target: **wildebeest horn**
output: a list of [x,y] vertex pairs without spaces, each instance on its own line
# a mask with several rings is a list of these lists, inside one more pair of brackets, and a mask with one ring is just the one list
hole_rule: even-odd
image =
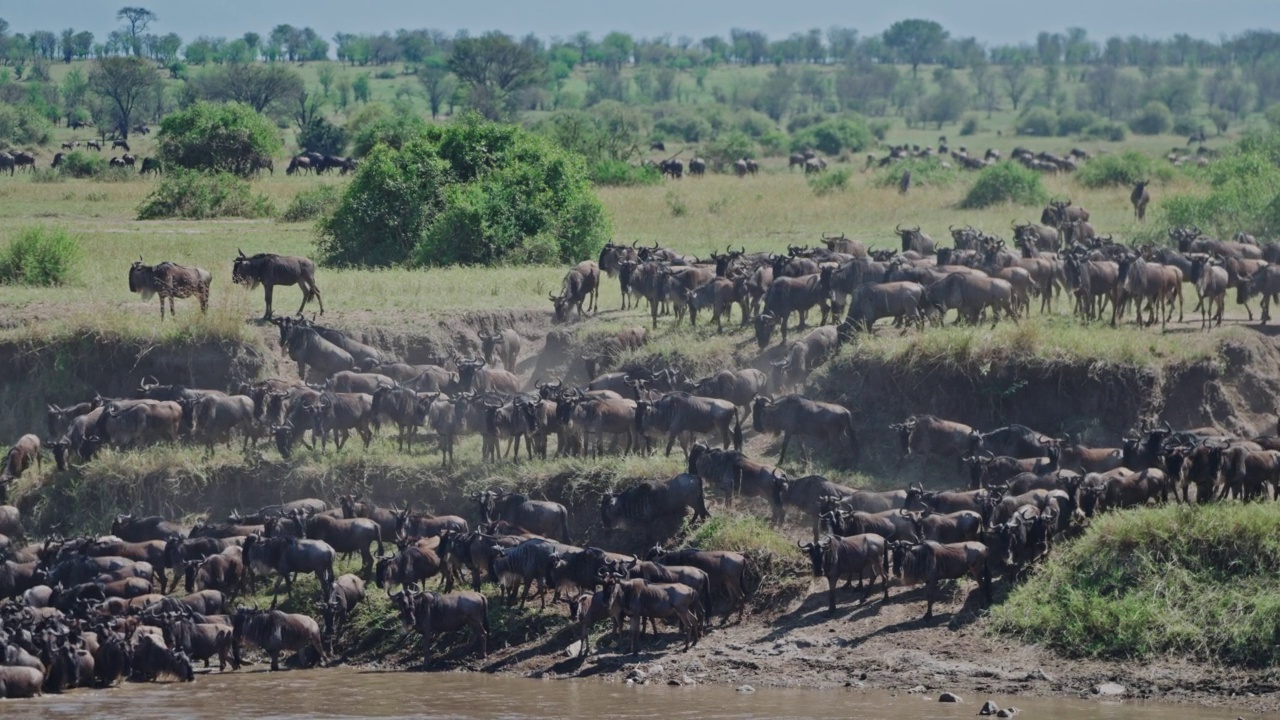
[[246,257],[242,250],[238,248],[238,255],[241,259],[242,258]]

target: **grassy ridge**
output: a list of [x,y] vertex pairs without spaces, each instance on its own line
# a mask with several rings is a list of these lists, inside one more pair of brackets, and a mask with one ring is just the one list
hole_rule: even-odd
[[993,610],[993,627],[1073,656],[1130,659],[1162,655],[1187,656],[1206,661],[1252,666],[1270,665],[1280,661],[1277,631],[1280,626],[1280,514],[1269,504],[1240,505],[1226,504],[1204,508],[1171,506],[1162,509],[1120,512],[1099,518],[1080,540],[1058,548],[1038,574],[1011,594],[1007,602]]

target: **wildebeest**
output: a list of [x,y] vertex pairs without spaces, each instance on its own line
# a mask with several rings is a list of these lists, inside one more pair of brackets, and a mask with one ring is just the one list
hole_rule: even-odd
[[569,543],[568,512],[564,506],[556,502],[531,500],[522,494],[505,492],[500,490],[489,490],[471,497],[478,502],[481,520],[486,523],[502,520],[547,537],[559,537],[562,542]]
[[697,396],[678,391],[669,393],[653,401],[642,400],[637,403],[635,418],[637,433],[642,436],[646,434],[646,428],[655,433],[666,433],[668,437],[665,453],[669,456],[677,437],[686,451],[693,434],[718,434],[723,446],[741,449],[742,444],[741,427],[736,406],[729,401]]
[[[223,396],[208,395],[196,401],[192,410],[192,437],[205,440],[208,453],[212,454],[215,443],[222,442],[230,445],[232,431],[238,427],[250,425],[255,422],[254,404],[252,398],[243,395]],[[243,427],[244,446],[247,447],[250,436],[259,437],[254,431],[247,427]]]
[[1137,181],[1130,195],[1130,201],[1134,208],[1135,212],[1135,217],[1140,221],[1144,220],[1146,208],[1150,201],[1150,194],[1147,187],[1150,183],[1149,179],[1148,180]]
[[503,369],[514,373],[521,347],[520,336],[512,329],[505,329],[493,335],[481,335],[482,349],[486,363],[493,365],[495,353],[502,361]]
[[[752,412],[753,426],[757,432],[784,435],[778,462],[783,462],[792,436],[810,436],[824,439],[831,449],[844,448],[848,451],[851,461],[858,462],[860,450],[851,412],[842,406],[812,400],[802,395],[792,394],[773,400],[762,396],[755,399]],[[801,441],[801,453],[807,462],[808,458],[806,446]]]
[[800,548],[808,554],[815,577],[825,577],[828,582],[829,597],[828,612],[834,612],[836,608],[836,590],[840,578],[847,578],[847,586],[852,584],[853,575],[857,575],[860,588],[863,583],[863,577],[869,572],[871,577],[863,596],[864,602],[869,596],[878,577],[881,581],[885,601],[888,597],[888,572],[884,565],[886,542],[883,537],[873,534],[859,534],[846,537],[829,535],[814,543],[796,543]]
[[553,304],[556,320],[563,322],[568,319],[568,312],[571,307],[576,307],[579,319],[584,316],[583,307],[584,302],[588,305],[588,310],[594,313],[598,311],[598,299],[600,276],[600,270],[594,261],[587,260],[580,263],[569,271],[563,281],[560,296],[548,295]]
[[17,442],[9,448],[0,464],[0,503],[4,500],[8,484],[19,479],[26,470],[34,463],[39,470],[41,459],[41,442],[38,436],[31,434],[25,434]]
[[620,525],[633,529],[639,529],[660,518],[676,513],[683,515],[685,508],[693,509],[693,522],[711,517],[705,505],[702,479],[695,475],[681,474],[662,484],[642,483],[620,492],[608,493],[601,497],[601,521],[607,529]]
[[263,318],[268,320],[272,315],[272,300],[274,287],[298,285],[303,289],[303,299],[297,314],[302,313],[307,303],[313,298],[320,304],[320,314],[324,313],[323,301],[315,281],[315,266],[312,260],[303,257],[278,255],[271,253],[259,253],[248,257],[240,250],[237,257],[234,261],[232,277],[233,281],[250,289],[256,288],[259,284],[263,285],[266,308]]
[[[279,671],[279,657],[282,651],[314,651],[316,660],[323,666],[328,662],[319,626],[314,619],[302,614],[288,614],[278,610],[264,611],[241,607],[233,616],[233,656],[236,664],[240,664],[240,646],[243,641],[247,641],[263,649],[270,657],[270,670]],[[303,659],[309,665],[309,660]]]
[[712,375],[694,382],[690,392],[695,395],[726,400],[741,408],[748,408],[756,396],[764,392],[768,384],[768,376],[762,371],[755,369],[742,369],[740,370],[722,370]]
[[169,302],[170,314],[174,314],[174,298],[185,299],[196,295],[199,301],[201,312],[207,312],[211,279],[211,272],[198,267],[188,267],[165,261],[154,266],[144,265],[141,256],[130,268],[128,279],[130,292],[139,293],[145,301],[154,294],[159,296],[162,322],[164,318],[164,304],[167,297]]
[[325,378],[344,370],[349,370],[355,367],[355,360],[350,353],[322,337],[314,328],[302,326],[286,318],[277,318],[272,320],[280,329],[281,345],[290,358],[298,364],[298,376],[305,379],[308,365]]
[[344,574],[336,579],[327,597],[322,605],[322,610],[324,622],[324,637],[331,638],[341,632],[342,625],[346,622],[355,606],[365,599],[365,582],[359,577],[352,574]]
[[631,653],[637,654],[641,625],[646,618],[660,619],[677,618],[685,635],[685,651],[699,639],[700,627],[696,619],[699,600],[697,591],[682,583],[651,583],[643,579],[622,579],[620,574],[612,585],[609,602],[612,610],[630,617]]
[[805,328],[806,313],[815,306],[819,307],[822,313],[820,324],[825,324],[829,313],[828,292],[824,287],[821,274],[813,274],[802,277],[775,277],[767,292],[763,311],[755,320],[755,332],[758,345],[763,348],[768,346],[775,325],[781,324],[783,344],[787,342],[790,314],[799,313],[800,322],[796,329]]
[[745,556],[739,553],[730,551],[704,551],[694,548],[672,551],[667,551],[657,545],[648,551],[646,559],[667,566],[686,566],[698,568],[707,574],[714,590],[724,595],[727,599],[723,618],[725,622],[735,608],[741,623],[749,593],[748,578],[750,571]]
[[405,589],[392,596],[393,605],[398,609],[403,628],[418,632],[422,637],[423,667],[430,662],[432,637],[438,632],[451,632],[468,626],[474,635],[481,657],[487,657],[487,643],[489,634],[488,599],[476,591],[462,591],[442,595],[438,593]]
[[376,543],[377,553],[380,557],[383,552],[383,540],[379,524],[368,518],[338,518],[326,515],[314,515],[306,521],[306,536],[310,539],[324,541],[336,552],[341,553],[358,552],[362,559],[362,574],[368,575],[373,570],[373,557],[370,552],[370,545]]
[[139,173],[141,176],[150,173],[158,176],[162,171],[162,164],[158,158],[150,157],[145,157],[142,161]]
[[900,541],[891,544],[892,567],[900,585],[907,586],[921,584],[926,584],[927,609],[923,619],[928,621],[931,617],[938,585],[941,580],[971,577],[980,582],[988,605],[991,601],[991,576],[988,564],[989,549],[983,543],[974,541],[944,545],[933,541],[914,543]]

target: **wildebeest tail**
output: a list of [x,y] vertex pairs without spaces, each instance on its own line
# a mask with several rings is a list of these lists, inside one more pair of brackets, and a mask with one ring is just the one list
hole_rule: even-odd
[[739,576],[739,588],[745,598],[751,597],[760,584],[761,578],[749,559],[744,557],[743,571]]

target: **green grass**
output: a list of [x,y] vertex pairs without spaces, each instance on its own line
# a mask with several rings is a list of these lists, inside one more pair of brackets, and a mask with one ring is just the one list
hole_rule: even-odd
[[1241,505],[1227,504],[1205,507],[1172,507],[1116,513],[1097,519],[1079,541],[1058,547],[1041,571],[992,612],[992,627],[1073,656],[1134,659],[1163,655],[1231,665],[1266,666],[1280,661],[1276,640],[1280,616],[1280,517],[1269,504]]

